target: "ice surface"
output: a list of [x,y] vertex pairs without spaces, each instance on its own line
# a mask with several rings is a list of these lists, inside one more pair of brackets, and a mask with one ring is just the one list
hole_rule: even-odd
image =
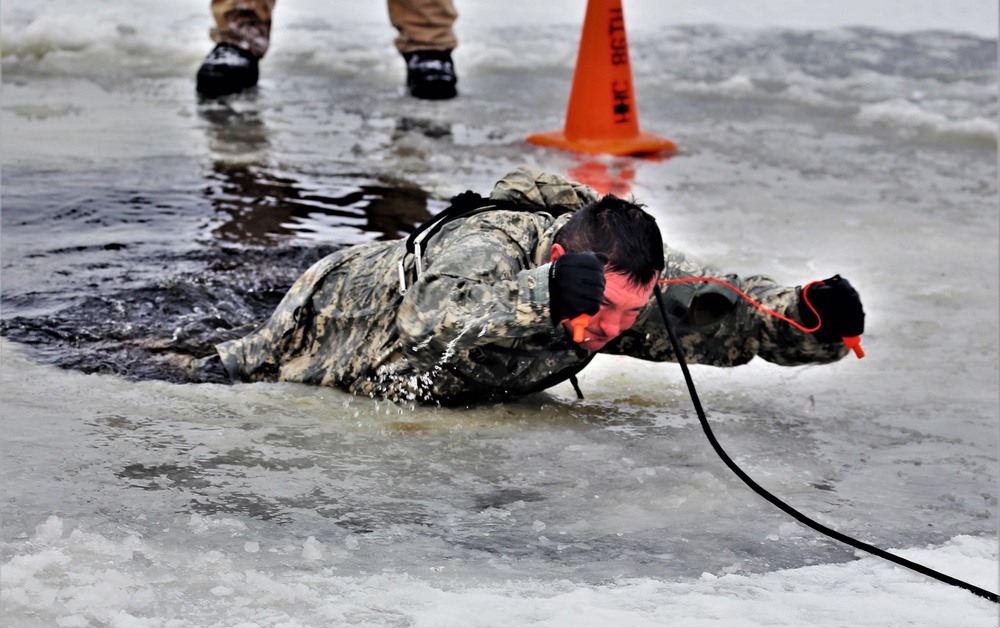
[[[0,577],[1,623],[5,626],[626,625],[745,626],[997,626],[996,605],[823,539],[761,501],[732,476],[705,443],[676,366],[599,358],[580,377],[584,402],[566,385],[518,403],[454,410],[394,405],[324,389],[287,385],[180,385],[54,368],[47,363],[119,338],[142,340],[140,312],[164,308],[165,285],[213,291],[203,267],[238,268],[251,258],[301,262],[281,247],[315,248],[399,236],[404,224],[373,228],[369,205],[386,199],[432,213],[466,188],[485,193],[509,169],[525,163],[639,198],[657,216],[667,242],[729,272],[767,274],[792,285],[841,272],[861,289],[868,314],[865,360],[789,370],[760,362],[729,371],[692,368],[719,440],[753,478],[820,522],[990,590],[997,591],[998,284],[1000,253],[997,202],[997,4],[988,0],[829,3],[624,1],[642,126],[679,142],[682,154],[669,159],[585,158],[525,144],[523,136],[561,126],[576,52],[583,2],[459,3],[458,100],[423,104],[402,95],[403,71],[381,3],[282,2],[258,91],[222,101],[198,102],[193,75],[209,48],[207,3],[187,0],[124,12],[118,2],[2,2],[2,318],[41,321],[87,304],[113,314],[112,334],[85,316],[32,349],[0,339],[2,429]],[[254,289],[281,286],[295,268],[262,269]],[[227,305],[205,301],[205,316]]]

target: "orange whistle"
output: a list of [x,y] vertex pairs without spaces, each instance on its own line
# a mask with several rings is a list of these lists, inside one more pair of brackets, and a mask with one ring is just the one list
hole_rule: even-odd
[[851,349],[859,359],[863,358],[866,354],[861,346],[861,336],[855,336],[853,337],[843,337],[842,339],[845,345]]
[[577,343],[583,342],[584,338],[585,328],[589,323],[590,317],[587,313],[583,313],[571,320],[570,323],[573,329],[573,341]]

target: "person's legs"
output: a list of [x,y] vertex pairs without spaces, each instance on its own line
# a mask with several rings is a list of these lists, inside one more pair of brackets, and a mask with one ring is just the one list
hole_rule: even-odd
[[227,43],[246,51],[258,59],[264,56],[268,48],[271,23],[271,17],[276,0],[211,0],[211,9],[216,25],[210,32],[211,39],[218,44]]
[[401,54],[424,50],[453,50],[458,44],[452,27],[458,16],[451,0],[388,0],[389,17],[392,25],[400,32],[394,43]]
[[211,7],[216,26],[211,29],[210,36],[217,45],[202,64],[197,74],[197,90],[204,95],[213,97],[237,92],[256,85],[259,76],[258,61],[268,50],[272,13],[276,0],[212,0]]
[[399,32],[394,44],[407,62],[407,87],[412,96],[427,99],[446,99],[455,97],[457,80],[450,52],[459,44],[452,28],[458,14],[451,0],[388,0],[389,20]]

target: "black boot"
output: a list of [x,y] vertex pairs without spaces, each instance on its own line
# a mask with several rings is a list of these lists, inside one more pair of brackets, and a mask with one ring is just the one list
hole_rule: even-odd
[[449,50],[426,50],[407,53],[403,54],[407,67],[407,87],[410,94],[417,98],[432,100],[450,99],[455,97],[457,93],[456,87],[457,79]]
[[217,45],[207,57],[199,69],[197,75],[197,91],[206,97],[216,97],[238,92],[256,85],[259,77],[258,59],[245,50],[230,44],[222,43]]

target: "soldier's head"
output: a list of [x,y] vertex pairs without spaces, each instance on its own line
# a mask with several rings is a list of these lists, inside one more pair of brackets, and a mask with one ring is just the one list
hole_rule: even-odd
[[598,350],[633,324],[640,311],[650,299],[655,283],[664,267],[664,255],[662,239],[654,218],[643,210],[643,206],[609,194],[577,211],[555,235],[550,257],[551,262],[566,252],[597,252],[607,254],[609,261],[605,268],[606,285],[602,307],[586,327],[585,340],[580,345],[587,350]]
[[645,286],[664,269],[664,256],[662,239],[654,218],[644,210],[642,205],[608,194],[576,212],[555,236],[554,243],[559,245],[566,251],[582,252],[589,251],[603,253],[609,257],[608,272],[623,274],[634,286]]

